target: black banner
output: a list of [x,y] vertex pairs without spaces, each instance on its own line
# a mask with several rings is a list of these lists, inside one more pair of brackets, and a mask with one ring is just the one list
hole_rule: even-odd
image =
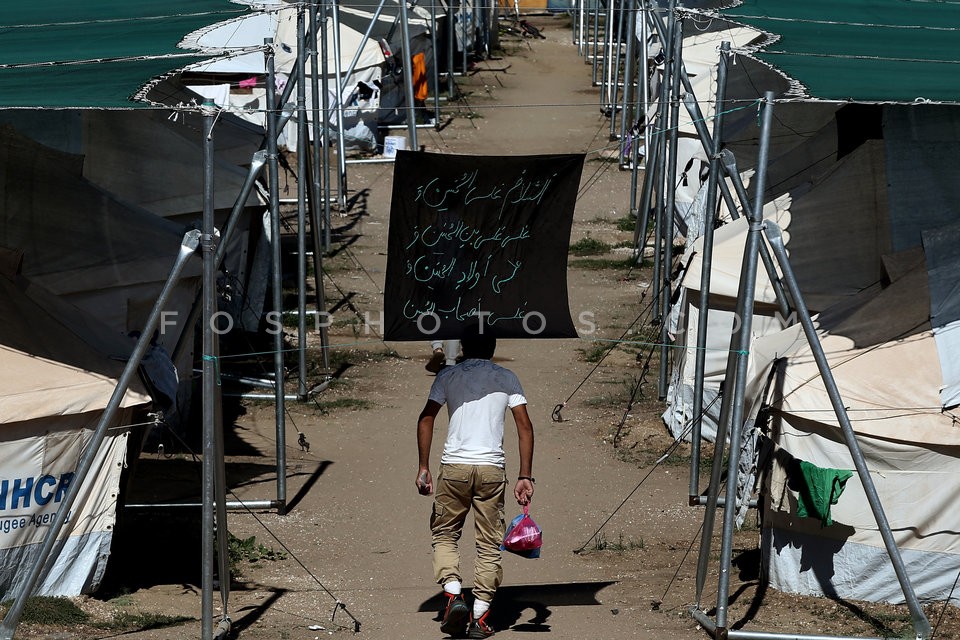
[[384,339],[391,340],[456,339],[467,319],[478,318],[499,338],[559,338],[576,337],[567,299],[566,271],[571,225],[584,159],[582,155],[507,156],[464,156],[399,150],[395,160],[385,288]]

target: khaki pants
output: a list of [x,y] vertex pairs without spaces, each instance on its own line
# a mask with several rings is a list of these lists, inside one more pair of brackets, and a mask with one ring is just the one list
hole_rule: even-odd
[[454,464],[440,466],[431,521],[434,571],[438,584],[442,585],[452,580],[461,581],[458,544],[466,517],[472,506],[474,512],[475,528],[476,560],[473,594],[478,599],[490,602],[502,580],[501,552],[499,548],[505,533],[504,510],[504,496],[506,484],[505,471],[499,467]]

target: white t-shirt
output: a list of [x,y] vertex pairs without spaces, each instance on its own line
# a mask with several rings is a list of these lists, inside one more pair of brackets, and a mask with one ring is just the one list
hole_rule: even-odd
[[467,359],[460,364],[442,369],[438,374],[430,390],[429,399],[448,406],[449,423],[447,436],[440,464],[463,464],[504,466],[503,437],[505,412],[507,408],[512,408],[527,403],[517,376],[511,371],[484,359]]

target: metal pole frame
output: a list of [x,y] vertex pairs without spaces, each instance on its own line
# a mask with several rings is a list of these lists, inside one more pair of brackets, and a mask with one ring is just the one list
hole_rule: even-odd
[[660,291],[661,297],[660,355],[659,366],[658,394],[661,401],[667,396],[667,373],[670,356],[669,339],[669,320],[671,297],[671,273],[673,258],[673,242],[675,225],[676,179],[679,130],[680,76],[683,31],[682,20],[677,18],[675,12],[675,0],[670,1],[670,13],[672,42],[670,48],[671,74],[669,133],[669,149],[666,159],[666,183],[663,226],[665,231],[663,250],[663,283]]
[[212,101],[204,102],[203,150],[204,184],[201,245],[203,260],[202,275],[203,308],[202,321],[202,428],[203,448],[202,471],[203,498],[202,513],[202,639],[207,640],[213,638],[213,591],[215,587],[214,565],[216,557],[220,587],[222,616],[218,624],[217,637],[222,637],[230,631],[231,622],[228,613],[230,573],[225,502],[226,489],[220,389],[218,377],[219,339],[213,325],[217,307],[217,241],[214,217],[214,154],[213,129],[216,118],[216,107]]
[[446,12],[447,32],[446,63],[447,71],[446,81],[447,87],[447,94],[449,101],[455,98],[455,88],[454,77],[456,61],[455,48],[455,21],[456,11],[453,9],[452,0],[448,0],[447,13]]
[[[730,630],[727,625],[727,609],[729,602],[729,571],[731,564],[740,451],[741,427],[744,417],[744,398],[748,364],[755,282],[763,233],[775,254],[807,339],[844,438],[911,614],[912,623],[918,640],[930,638],[931,627],[914,592],[898,549],[861,451],[824,351],[792,270],[780,230],[774,223],[763,221],[763,201],[769,152],[773,104],[773,92],[766,92],[763,103],[760,144],[753,206],[748,215],[750,226],[745,244],[738,300],[740,328],[735,337],[728,360],[728,372],[733,369],[733,380],[728,376],[726,386],[732,389],[733,399],[725,422],[730,432],[730,446],[727,468],[727,493],[725,503],[735,508],[724,508],[720,560],[720,570],[715,619],[711,620],[699,609],[700,587],[697,594],[698,603],[690,612],[715,638],[754,639],[797,638],[819,639],[846,638],[842,636],[787,634]],[[705,526],[701,538],[701,565],[708,553],[712,527]],[[716,501],[706,509],[705,525],[715,517]],[[722,448],[715,455],[715,461],[722,457]]]
[[[323,198],[325,227],[328,231],[325,240],[329,248],[329,231],[332,225],[331,206],[332,199],[331,190],[331,154],[329,132],[331,109],[329,94],[325,87],[321,97],[323,116],[323,147],[322,151],[323,161]],[[321,76],[325,78],[329,76],[327,27],[329,18],[328,11],[328,3],[333,0],[320,0],[320,27],[318,31],[321,37],[321,50],[320,54],[321,70]],[[335,27],[339,30],[339,25],[335,22]]]
[[869,505],[873,514],[905,599],[917,638],[928,639],[933,632],[914,591],[882,505],[854,431],[812,319],[804,301],[790,263],[781,230],[774,222],[763,222],[763,230],[781,268],[784,280],[796,307],[796,311],[839,424],[844,441],[849,451]]
[[735,373],[732,381],[728,379],[727,386],[733,390],[725,395],[732,400],[729,415],[729,446],[727,472],[726,500],[724,509],[720,557],[720,574],[717,595],[716,622],[718,634],[724,634],[727,627],[727,609],[729,602],[729,584],[736,510],[737,480],[739,469],[741,431],[744,415],[744,399],[747,377],[759,248],[762,241],[763,199],[769,153],[769,142],[773,111],[773,92],[766,92],[761,115],[761,135],[755,183],[756,196],[749,220],[750,226],[747,236],[742,263],[739,296],[741,310],[740,325],[727,360],[735,362]]
[[592,67],[592,86],[598,86],[597,73],[598,64],[597,61],[599,49],[599,41],[600,37],[599,33],[600,27],[599,23],[600,5],[601,0],[594,0],[594,6],[592,11],[593,25],[592,38],[588,44],[592,46],[592,54],[588,54]]
[[[631,152],[631,157],[628,161],[626,146],[628,140],[631,140],[631,151],[635,150],[638,141],[636,135],[628,135],[628,122],[632,131],[636,131],[632,124],[636,121],[635,97],[636,93],[635,65],[636,17],[637,0],[624,0],[623,7],[624,20],[629,20],[626,39],[627,39],[624,61],[624,88],[622,97],[619,138],[620,138],[620,149],[619,158],[621,168],[625,168],[628,164],[633,172],[633,188],[631,192],[631,211],[635,213],[635,205],[636,163],[631,161],[637,155]],[[632,6],[633,10],[625,8],[628,4]]]
[[334,72],[337,77],[335,98],[336,102],[337,144],[338,178],[338,205],[341,211],[346,210],[347,174],[346,170],[345,151],[343,111],[343,90],[340,80],[342,76],[339,9],[339,0],[331,0],[330,5],[332,9],[334,26],[333,33],[334,59]]
[[440,91],[438,43],[437,34],[437,2],[433,0],[430,4],[432,65],[433,71],[431,75],[433,82],[434,126],[438,131],[440,128],[441,113],[440,100]]
[[609,108],[612,101],[610,96],[611,86],[610,78],[612,66],[611,58],[613,43],[613,34],[615,30],[613,26],[614,5],[617,0],[606,0],[606,9],[604,21],[604,34],[601,69],[599,84],[601,89],[600,93],[601,99],[601,110],[602,112]]
[[[712,145],[707,154],[710,159],[705,208],[706,213],[702,238],[702,253],[700,298],[698,308],[697,346],[695,352],[695,369],[693,405],[693,420],[691,432],[691,467],[689,487],[689,496],[691,505],[698,504],[699,494],[699,470],[700,442],[702,426],[703,392],[710,285],[712,269],[713,240],[716,223],[717,194],[721,168],[720,157],[723,117],[722,113],[725,100],[728,59],[730,55],[730,41],[721,42],[718,69]],[[696,104],[692,93],[687,93],[688,103],[692,100]]]
[[637,118],[638,123],[642,122],[644,153],[644,167],[647,167],[647,156],[649,152],[649,140],[650,124],[647,117],[650,102],[649,67],[649,51],[648,47],[649,31],[649,20],[648,15],[649,9],[645,0],[640,0],[641,32],[642,49],[641,60],[642,67],[637,75],[640,86],[640,101],[642,105],[642,118]]
[[462,45],[462,56],[463,74],[465,75],[468,70],[468,40],[467,36],[468,32],[467,21],[467,8],[469,0],[460,0],[459,7],[461,12],[460,17],[460,24],[462,39],[461,41]]
[[415,151],[419,149],[416,126],[416,111],[414,101],[412,51],[407,10],[406,0],[399,0],[399,10],[403,48],[404,84],[407,106],[406,111],[407,129],[410,142],[410,148]]
[[284,357],[284,333],[282,329],[282,309],[283,305],[281,231],[279,204],[279,168],[277,134],[277,113],[273,38],[265,38],[267,79],[265,112],[267,135],[267,154],[269,170],[269,203],[271,230],[272,268],[272,303],[280,326],[275,330],[274,343],[275,406],[277,468],[277,501],[279,505],[278,511],[282,516],[286,511],[286,485],[285,404],[284,381],[285,376]]
[[[620,90],[621,82],[620,73],[621,59],[627,64],[624,58],[624,23],[628,15],[633,15],[627,8],[628,4],[635,0],[619,0],[616,23],[616,44],[612,45],[610,54],[612,79],[610,87],[610,125],[609,140],[616,140],[618,136],[618,129],[617,124],[619,111],[619,121],[622,127],[627,113],[625,104],[621,107],[621,96],[625,103],[627,91],[627,81],[624,77],[622,94]],[[628,41],[627,45],[630,49],[632,42]],[[620,140],[624,137],[620,131]],[[631,30],[627,28],[628,34]]]
[[[325,297],[323,279],[323,254],[331,248],[331,230],[328,217],[325,223],[321,225],[321,170],[320,165],[322,161],[320,145],[326,139],[321,131],[320,108],[320,76],[318,64],[318,8],[319,0],[312,0],[310,6],[310,31],[312,38],[310,56],[313,73],[311,80],[311,120],[313,136],[311,172],[312,187],[309,193],[311,234],[313,242],[314,283],[316,291],[317,313],[325,312]],[[329,369],[329,338],[326,322],[320,322],[320,328],[322,365],[325,371]],[[329,214],[329,206],[325,209]]]
[[307,189],[304,183],[307,175],[307,122],[305,73],[306,25],[306,6],[298,3],[297,10],[297,37],[298,49],[296,63],[299,77],[296,90],[297,138],[297,172],[298,176],[297,193],[297,296],[298,320],[297,331],[298,373],[297,396],[301,401],[307,399],[306,314],[306,197]]

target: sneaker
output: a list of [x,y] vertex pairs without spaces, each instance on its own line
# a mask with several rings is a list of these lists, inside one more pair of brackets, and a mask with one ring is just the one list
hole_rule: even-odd
[[456,637],[462,637],[467,630],[470,617],[470,610],[466,603],[461,595],[446,594],[448,598],[440,628],[441,632]]
[[467,638],[474,639],[479,639],[488,638],[496,633],[487,621],[490,612],[489,610],[477,619],[470,622]]
[[442,349],[438,349],[433,352],[431,358],[425,366],[426,370],[431,373],[436,374],[446,366],[446,357]]

